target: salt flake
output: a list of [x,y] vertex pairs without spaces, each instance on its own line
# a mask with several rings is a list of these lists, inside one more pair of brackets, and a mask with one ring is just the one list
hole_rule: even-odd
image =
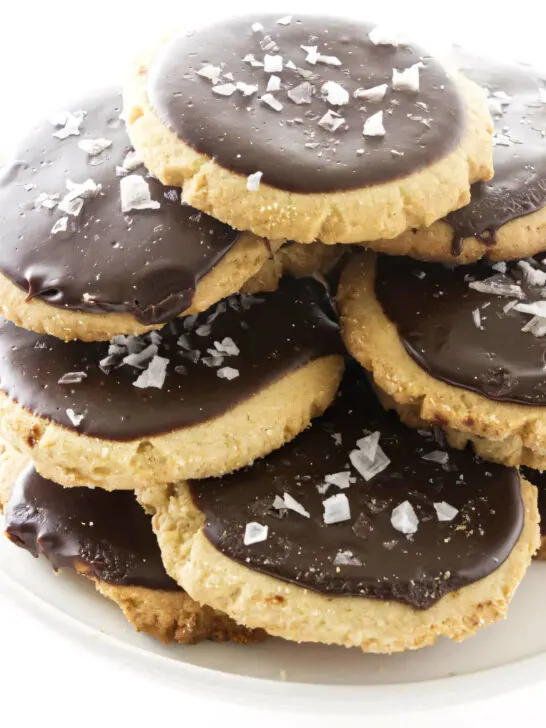
[[222,84],[216,85],[212,87],[212,92],[216,94],[221,96],[228,97],[232,95],[237,89],[236,85],[232,83],[226,83]]
[[341,126],[345,123],[345,118],[336,112],[329,110],[324,114],[324,116],[318,121],[318,125],[325,129],[329,131],[335,131]]
[[307,518],[310,518],[310,514],[296,499],[292,497],[289,493],[285,492],[283,495],[283,499],[285,507]]
[[343,492],[329,497],[322,502],[324,510],[323,519],[326,524],[332,524],[349,520],[351,516],[349,502],[347,496]]
[[386,132],[383,123],[383,111],[380,111],[375,114],[369,117],[365,122],[363,126],[363,135],[370,137],[380,137],[385,136]]
[[76,413],[72,408],[67,408],[66,413],[74,427],[78,427],[84,419],[84,414],[80,413]]
[[367,101],[372,103],[376,103],[384,99],[384,97],[388,88],[388,84],[381,84],[367,89],[359,88],[354,91],[353,96],[355,99]]
[[398,35],[384,27],[376,26],[368,35],[371,42],[375,45],[387,45],[397,47],[399,44]]
[[433,504],[436,511],[437,517],[439,521],[443,522],[448,521],[452,521],[456,517],[459,512],[458,509],[452,506],[444,501],[440,502],[436,502]]
[[112,141],[104,138],[91,138],[87,139],[83,139],[78,142],[78,147],[83,151],[88,154],[88,156],[92,157],[96,156],[112,146]]
[[410,502],[406,500],[395,508],[393,510],[391,516],[391,525],[398,531],[407,535],[415,533],[418,528],[419,520]]
[[274,110],[274,111],[279,112],[283,109],[283,104],[276,99],[271,93],[266,93],[260,97],[260,100]]
[[321,93],[326,97],[326,101],[332,105],[337,106],[348,104],[350,96],[348,91],[335,81],[326,81],[321,88]]
[[154,210],[160,208],[160,203],[151,199],[149,187],[145,179],[139,175],[131,174],[120,179],[120,187],[121,207],[123,212],[128,212],[132,210]]
[[312,99],[313,90],[313,86],[309,82],[305,81],[298,85],[287,91],[288,98],[296,104],[310,104]]
[[258,91],[258,86],[256,85],[249,84],[242,82],[238,82],[234,85],[236,85],[236,89],[242,93],[245,98],[252,95]]
[[222,379],[225,379],[229,381],[233,380],[239,376],[239,370],[227,366],[217,370],[217,376]]
[[155,355],[150,362],[148,366],[133,383],[133,386],[144,389],[152,387],[160,389],[163,387],[166,376],[167,365],[169,361],[167,358]]
[[247,177],[247,181],[246,184],[247,190],[251,192],[255,192],[259,189],[261,181],[263,174],[260,170]]
[[283,59],[281,55],[273,55],[265,54],[264,59],[264,71],[267,73],[275,73],[282,72],[283,68]]
[[220,79],[222,74],[222,70],[220,67],[209,64],[207,64],[197,71],[197,74],[209,80],[214,84],[218,83]]
[[420,84],[419,73],[420,69],[423,65],[420,61],[401,71],[396,70],[398,69],[393,69],[392,76],[392,86],[394,90],[402,91],[417,92],[419,91]]
[[245,546],[246,546],[265,541],[268,536],[268,526],[255,522],[250,522],[246,524],[243,542]]

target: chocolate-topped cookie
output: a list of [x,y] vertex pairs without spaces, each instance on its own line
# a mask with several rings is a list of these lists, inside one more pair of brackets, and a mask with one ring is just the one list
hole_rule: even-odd
[[[349,369],[334,405],[305,432],[283,448],[239,472],[209,481],[193,481],[169,491],[138,494],[156,512],[153,521],[167,569],[198,601],[221,607],[244,624],[258,626],[285,638],[358,645],[371,651],[392,651],[429,644],[442,634],[458,639],[476,630],[479,614],[486,623],[504,615],[510,596],[527,567],[538,538],[536,492],[521,481],[517,470],[480,461],[469,452],[448,451],[430,436],[407,430],[394,414],[383,411],[358,365]],[[245,598],[238,597],[238,584],[245,593]],[[486,597],[491,608],[483,609]]]
[[[132,493],[108,493],[99,489],[67,489],[40,476],[31,463],[8,447],[2,454],[0,464],[1,492],[12,490],[5,504],[5,533],[12,542],[36,556],[44,555],[55,569],[73,569],[93,580],[98,591],[115,602],[138,631],[143,631],[164,641],[195,642],[205,639],[228,639],[241,642],[254,641],[262,636],[237,625],[224,615],[197,604],[166,574],[149,517],[137,503]],[[13,482],[6,482],[17,473]]]
[[470,81],[451,73],[421,48],[402,42],[370,24],[331,17],[295,16],[281,20],[272,14],[230,20],[177,34],[136,64],[124,96],[130,137],[151,171],[165,183],[184,186],[184,198],[194,206],[238,228],[304,242],[355,242],[385,236],[393,237],[413,225],[429,224],[469,200],[469,182],[491,178],[491,122],[482,93]]
[[546,347],[543,337],[546,328],[544,315],[546,271],[542,257],[492,265],[484,262],[464,267],[450,267],[398,257],[364,254],[349,265],[345,271],[339,296],[343,322],[344,338],[351,352],[372,375],[379,388],[410,424],[440,425],[448,431],[452,446],[463,447],[469,439],[483,457],[512,465],[525,464],[539,468],[546,464],[546,380],[544,374]]
[[102,340],[117,334],[141,333],[182,314],[200,312],[224,297],[237,292],[270,256],[266,242],[250,234],[242,234],[181,202],[180,189],[164,186],[148,173],[132,148],[120,115],[121,99],[118,89],[96,91],[72,106],[70,111],[41,121],[14,151],[13,158],[0,172],[0,291],[3,315],[28,328],[67,339]]
[[535,254],[546,249],[546,71],[541,71],[524,64],[511,64],[481,57],[457,49],[453,51],[453,60],[467,77],[484,87],[495,124],[493,164],[496,172],[492,180],[472,185],[470,203],[427,228],[408,231],[396,241],[384,240],[373,244],[374,249],[408,255],[427,260],[442,260],[468,264],[483,257],[493,260],[515,259]]
[[159,483],[186,477],[204,477],[243,466],[294,436],[328,405],[336,390],[343,367],[342,348],[335,314],[323,285],[316,280],[285,278],[276,292],[255,296],[233,296],[203,314],[173,321],[160,331],[137,337],[114,337],[110,343],[63,342],[53,337],[34,334],[6,322],[0,325],[0,400],[3,436],[13,445],[32,456],[40,473],[66,485],[96,485],[107,488],[134,488],[136,480]]

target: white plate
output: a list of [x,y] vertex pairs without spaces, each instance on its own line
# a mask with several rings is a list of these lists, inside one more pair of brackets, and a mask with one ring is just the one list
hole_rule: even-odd
[[461,644],[453,644],[446,640],[419,651],[389,656],[364,655],[359,650],[313,645],[297,645],[273,639],[257,646],[205,643],[195,646],[165,646],[144,635],[137,634],[124,619],[117,607],[96,593],[90,581],[70,573],[54,574],[45,560],[36,560],[4,539],[0,539],[0,590],[39,617],[90,649],[106,652],[109,657],[185,690],[243,704],[307,712],[344,714],[388,713],[438,707],[501,694],[546,677],[546,631],[544,627],[544,606],[546,602],[546,564],[534,564],[517,593],[506,621],[484,629],[476,636]]

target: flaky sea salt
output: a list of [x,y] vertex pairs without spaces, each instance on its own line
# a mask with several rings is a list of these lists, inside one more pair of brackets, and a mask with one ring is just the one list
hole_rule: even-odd
[[306,518],[310,518],[310,513],[294,498],[289,493],[285,492],[283,495],[283,501],[286,508],[293,511]]
[[419,92],[420,80],[419,74],[423,64],[418,62],[400,72],[396,69],[393,69],[392,76],[392,86],[394,90],[400,91]]
[[53,136],[61,140],[63,140],[71,136],[80,135],[80,129],[85,117],[85,112],[80,110],[73,113],[69,112],[60,112],[52,121],[54,126],[60,127],[57,131],[53,133]]
[[281,55],[273,55],[265,54],[264,59],[264,71],[267,73],[277,73],[282,72],[283,68],[283,59]]
[[268,536],[268,526],[255,522],[250,522],[246,524],[243,542],[245,546],[246,546],[265,541]]
[[325,484],[336,486],[341,489],[345,489],[350,487],[352,479],[350,471],[346,470],[347,471],[341,471],[337,473],[327,474],[325,477]]
[[217,370],[217,377],[231,381],[239,376],[239,370],[232,367],[227,366]]
[[335,131],[339,128],[345,123],[345,119],[339,114],[329,109],[318,122],[318,125],[325,129],[329,131]]
[[322,95],[325,96],[327,102],[334,106],[339,106],[347,104],[349,102],[350,96],[348,91],[335,81],[327,81],[322,85],[321,90]]
[[68,216],[63,216],[57,220],[51,229],[51,235],[55,235],[62,232],[66,232],[68,227]]
[[78,142],[78,147],[91,157],[96,156],[112,146],[112,141],[104,138],[90,138],[88,139],[83,139]]
[[72,424],[76,427],[80,425],[84,418],[84,414],[80,413],[76,413],[72,408],[67,408],[66,413],[68,417]]
[[236,85],[232,83],[227,83],[223,84],[219,84],[212,87],[212,92],[220,96],[228,97],[235,93],[237,89]]
[[166,376],[167,365],[169,361],[167,358],[155,355],[151,360],[148,366],[133,383],[133,386],[144,389],[152,387],[160,389],[163,387]]
[[447,452],[438,450],[435,450],[422,456],[423,460],[445,465],[449,462],[449,456]]
[[76,371],[74,372],[68,372],[59,378],[58,384],[65,385],[81,383],[87,376],[86,372],[80,371]]
[[323,501],[323,506],[324,510],[323,519],[326,524],[332,524],[349,520],[351,516],[350,505],[347,496],[343,492],[329,497]]
[[541,317],[542,318],[546,318],[546,301],[542,300],[529,303],[517,303],[513,306],[514,310],[519,312]]
[[260,170],[247,177],[246,187],[249,192],[255,192],[259,189],[261,181],[263,174]]
[[281,78],[273,73],[269,79],[266,89],[267,92],[275,92],[280,90],[281,86]]
[[306,81],[305,81],[300,84],[287,91],[288,98],[294,103],[299,105],[304,104],[310,104],[312,100],[313,88],[312,84]]
[[340,550],[336,555],[333,562],[335,566],[362,566],[361,560],[354,556],[352,552],[348,550]]
[[546,272],[531,265],[528,261],[520,260],[517,264],[520,269],[522,270],[525,282],[532,286],[544,286],[546,283]]
[[385,136],[386,132],[383,123],[383,111],[380,111],[367,118],[363,126],[363,135],[370,137],[381,137]]
[[275,111],[280,112],[283,108],[283,104],[274,96],[270,93],[266,93],[260,97],[261,102],[265,104]]
[[456,517],[459,512],[458,509],[452,506],[444,501],[440,502],[436,502],[433,504],[437,515],[438,520],[442,522],[447,522],[451,521]]
[[254,94],[259,90],[257,85],[248,84],[244,82],[236,82],[236,89],[242,93],[245,98]]
[[406,500],[393,509],[391,516],[391,525],[398,531],[407,535],[415,533],[418,528],[419,520],[410,502]]
[[372,103],[376,103],[384,99],[384,97],[388,88],[388,84],[383,84],[365,89],[363,88],[359,88],[354,91],[353,96],[355,99],[367,101]]
[[218,83],[221,77],[222,73],[221,67],[210,64],[207,64],[197,71],[198,75],[205,78],[209,80],[214,84]]
[[152,200],[148,184],[142,176],[134,174],[130,174],[120,179],[120,189],[121,207],[123,212],[146,210],[155,210],[160,208],[160,202]]
[[376,26],[368,35],[371,42],[375,45],[388,45],[396,47],[400,43],[396,33],[384,27]]

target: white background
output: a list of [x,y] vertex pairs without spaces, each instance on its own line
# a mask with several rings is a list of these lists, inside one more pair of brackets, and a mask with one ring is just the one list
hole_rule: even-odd
[[[6,593],[0,593],[0,678],[3,725],[125,725],[149,726],[174,725],[269,726],[331,726],[335,718],[282,715],[269,709],[258,710],[217,703],[213,694],[204,701],[162,685],[158,680],[86,648],[32,616]],[[229,5],[210,0],[204,2],[138,1],[44,2],[0,0],[0,148],[9,146],[14,134],[59,100],[77,96],[86,85],[121,80],[126,56],[141,44],[170,26],[258,8],[258,3],[234,0]],[[350,14],[354,11],[371,19],[385,20],[431,40],[455,39],[477,49],[495,51],[500,57],[534,61],[546,67],[546,13],[540,1],[521,0],[507,4],[478,0],[419,2],[387,0],[377,3],[303,1],[272,3],[262,9],[283,14],[297,9]],[[461,694],[459,707],[417,715],[341,721],[344,725],[413,726],[482,726],[492,723],[502,726],[525,721],[541,726],[545,724],[544,683],[487,701],[465,705]]]

